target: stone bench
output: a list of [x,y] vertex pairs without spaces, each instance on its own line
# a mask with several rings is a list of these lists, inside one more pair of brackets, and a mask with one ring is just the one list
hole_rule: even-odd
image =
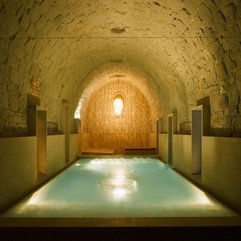
[[128,155],[152,155],[156,154],[156,148],[154,147],[126,147],[125,150],[125,154]]
[[81,152],[83,155],[87,155],[91,154],[92,155],[110,155],[114,154],[114,149],[110,148],[86,148],[81,151]]

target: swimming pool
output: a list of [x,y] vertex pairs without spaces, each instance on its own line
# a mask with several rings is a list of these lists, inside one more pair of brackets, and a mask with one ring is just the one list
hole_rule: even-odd
[[137,157],[139,158],[110,158],[80,159],[37,191],[27,197],[22,201],[2,214],[2,217],[34,218],[38,217],[43,218],[130,218],[136,218],[140,217],[151,218],[170,217],[237,217],[237,214],[191,183],[179,174],[158,159]]

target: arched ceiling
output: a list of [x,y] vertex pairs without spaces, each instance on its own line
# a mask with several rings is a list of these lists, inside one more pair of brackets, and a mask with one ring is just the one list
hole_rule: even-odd
[[[79,92],[79,96],[76,96],[76,101],[79,101],[79,106],[82,107],[90,100],[92,95],[99,91],[102,87],[110,83],[114,82],[120,84],[125,83],[129,83],[129,85],[135,87],[143,95],[152,111],[151,116],[154,122],[161,116],[165,117],[164,116],[165,110],[165,100],[160,101],[160,97],[158,91],[158,86],[152,82],[146,77],[144,73],[136,70],[128,65],[112,63],[113,64],[107,64],[100,67],[91,72],[85,79],[85,81],[81,82],[79,87],[77,88]],[[73,99],[73,106],[75,111],[76,104]]]
[[[150,89],[155,88],[154,99],[159,98],[160,113],[165,115],[177,109],[180,122],[190,120],[190,109],[195,105],[197,100],[206,96],[210,96],[212,107],[212,117],[213,125],[219,125],[214,120],[220,120],[219,124],[224,128],[228,121],[226,117],[230,115],[239,115],[241,86],[240,82],[241,44],[240,34],[241,24],[241,2],[237,0],[223,0],[193,1],[189,0],[135,1],[126,0],[120,1],[36,0],[13,1],[2,0],[0,4],[0,23],[1,77],[0,110],[7,110],[2,120],[1,127],[14,112],[18,121],[13,120],[11,124],[25,125],[26,94],[31,92],[40,97],[42,107],[47,108],[49,121],[58,121],[62,98],[67,100],[73,108],[77,106],[78,99],[86,88],[97,79],[101,72],[111,75],[118,74],[119,69],[126,65],[126,73],[130,79],[147,79],[150,83]],[[107,78],[102,74],[103,79]]]

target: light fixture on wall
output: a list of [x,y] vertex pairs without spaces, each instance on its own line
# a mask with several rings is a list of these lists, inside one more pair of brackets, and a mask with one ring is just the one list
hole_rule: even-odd
[[114,108],[114,112],[117,117],[120,117],[121,114],[124,106],[124,98],[122,93],[120,92],[116,92],[114,96],[113,106]]
[[[124,107],[124,96],[122,92],[118,91],[116,93],[115,91],[113,103],[114,111],[116,117],[120,117],[121,114]],[[118,90],[119,88],[119,75],[117,75],[118,79]]]

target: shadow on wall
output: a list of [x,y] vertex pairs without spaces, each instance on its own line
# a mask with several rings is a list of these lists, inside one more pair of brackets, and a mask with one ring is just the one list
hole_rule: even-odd
[[211,128],[211,136],[227,137],[239,137],[240,139],[241,135],[241,129],[237,129],[233,130],[232,128]]

